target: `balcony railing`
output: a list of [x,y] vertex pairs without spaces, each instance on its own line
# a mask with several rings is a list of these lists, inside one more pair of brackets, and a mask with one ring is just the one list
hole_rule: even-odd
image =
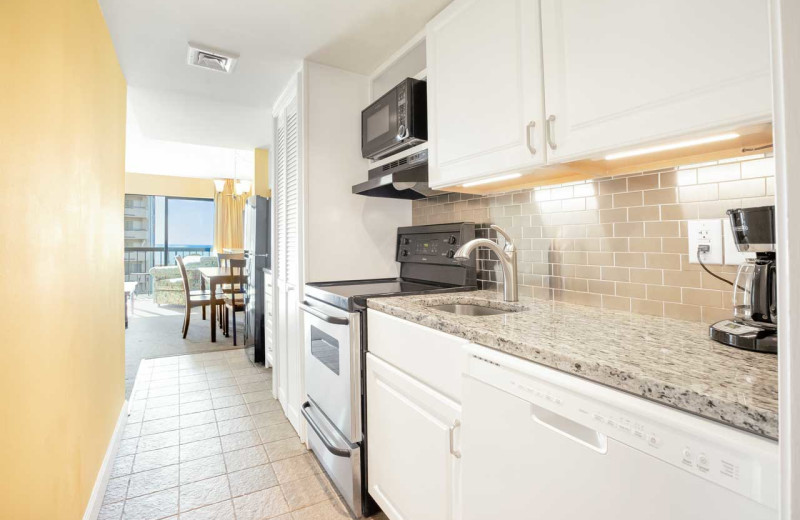
[[211,246],[169,247],[125,247],[124,254],[125,281],[137,281],[137,294],[152,293],[152,281],[148,270],[155,266],[176,265],[175,256],[211,256]]

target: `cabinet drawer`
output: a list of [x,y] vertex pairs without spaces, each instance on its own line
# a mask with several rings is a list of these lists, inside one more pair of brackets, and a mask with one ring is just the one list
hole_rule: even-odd
[[369,309],[367,322],[368,336],[367,348],[369,352],[438,391],[457,402],[461,402],[461,373],[465,357],[462,347],[470,343],[467,340],[447,334],[383,313]]

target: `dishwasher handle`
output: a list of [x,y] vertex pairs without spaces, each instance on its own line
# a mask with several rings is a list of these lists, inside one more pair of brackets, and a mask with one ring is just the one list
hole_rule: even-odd
[[536,422],[544,427],[569,439],[585,446],[600,454],[606,455],[607,451],[607,436],[604,434],[565,417],[531,403],[531,418]]

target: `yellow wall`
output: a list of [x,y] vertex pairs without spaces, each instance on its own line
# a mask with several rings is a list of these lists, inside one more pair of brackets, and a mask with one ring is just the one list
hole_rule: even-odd
[[206,179],[160,175],[141,174],[128,172],[125,176],[125,193],[131,194],[202,198],[213,198],[215,193],[214,179]]
[[0,45],[5,59],[0,74],[0,245],[0,331],[0,519],[77,520],[82,517],[124,400],[123,228],[126,86],[97,0],[5,0],[0,3]]
[[256,195],[266,197],[270,197],[269,180],[269,151],[266,149],[255,149],[254,159],[254,174],[253,193]]

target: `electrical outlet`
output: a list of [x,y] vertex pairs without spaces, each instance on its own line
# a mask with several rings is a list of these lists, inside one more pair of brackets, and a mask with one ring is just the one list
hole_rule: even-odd
[[754,258],[756,253],[743,253],[738,251],[734,238],[729,219],[723,219],[724,256],[725,265],[739,265],[745,262],[749,258]]
[[688,220],[689,249],[689,259],[690,263],[699,263],[697,259],[697,253],[699,245],[704,245],[709,247],[708,251],[700,254],[703,263],[721,265],[723,262],[723,251],[722,224],[720,219],[706,219],[702,220]]

